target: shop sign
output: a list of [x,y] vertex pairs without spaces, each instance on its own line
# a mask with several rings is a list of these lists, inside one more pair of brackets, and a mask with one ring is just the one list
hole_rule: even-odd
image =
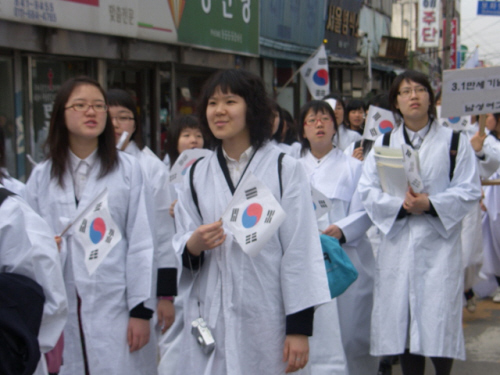
[[418,48],[426,48],[439,47],[439,39],[440,13],[441,5],[439,0],[419,0],[418,9],[418,42],[417,44]]

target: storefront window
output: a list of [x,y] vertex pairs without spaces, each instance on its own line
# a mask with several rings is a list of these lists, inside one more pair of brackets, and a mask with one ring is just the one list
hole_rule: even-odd
[[0,82],[3,82],[0,86],[0,126],[3,132],[4,140],[3,146],[5,151],[5,165],[10,175],[16,176],[16,133],[14,115],[14,98],[13,77],[12,60],[7,57],[0,57]]

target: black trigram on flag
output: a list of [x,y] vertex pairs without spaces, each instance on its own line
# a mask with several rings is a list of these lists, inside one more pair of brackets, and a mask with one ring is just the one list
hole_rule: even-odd
[[112,240],[114,235],[114,231],[115,230],[111,229],[110,228],[109,233],[105,241],[106,243],[110,243]]
[[411,157],[412,153],[411,152],[409,149],[407,149],[406,154],[407,157]]
[[102,207],[102,202],[99,202],[95,207],[93,211],[94,212],[95,212],[99,211]]
[[371,117],[376,121],[377,121],[382,117],[378,111],[377,113],[376,113]]
[[176,179],[177,173],[172,174],[170,176],[170,180],[169,178],[170,182],[171,182]]
[[269,210],[267,213],[267,214],[266,218],[264,222],[267,224],[271,223],[272,220],[275,213],[275,210]]
[[258,192],[256,186],[245,191],[245,195],[247,199],[250,199],[258,196]]
[[89,260],[93,260],[98,258],[98,249],[91,251],[89,256]]
[[233,208],[230,221],[232,222],[236,222],[238,216],[239,210],[239,208]]
[[370,130],[370,134],[373,136],[377,136],[377,134],[378,134],[376,129],[372,128]]
[[181,159],[179,161],[179,165],[183,165],[187,159],[188,157],[187,155],[183,155]]
[[326,208],[328,207],[326,202],[324,201],[326,200],[319,200],[318,203],[319,204],[321,208]]
[[245,244],[247,245],[253,242],[256,242],[257,240],[257,232],[255,232],[251,234],[246,236]]
[[81,233],[85,233],[87,223],[87,219],[84,219],[81,224],[79,230]]

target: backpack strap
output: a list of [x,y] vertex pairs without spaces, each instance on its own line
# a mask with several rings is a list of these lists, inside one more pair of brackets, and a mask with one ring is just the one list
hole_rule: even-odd
[[193,201],[200,216],[201,217],[202,217],[199,205],[197,194],[193,183],[194,175],[194,171],[197,163],[205,157],[200,157],[202,158],[197,159],[192,165],[190,169],[190,175],[189,179],[190,187],[191,192]]
[[451,139],[450,150],[449,155],[450,153],[450,169],[449,173],[450,181],[453,179],[457,153],[458,149],[460,132],[457,132],[453,131]]
[[390,144],[390,142],[391,132],[388,132],[383,135],[383,141],[382,145],[385,146],[389,146]]
[[5,188],[0,188],[0,206],[6,198],[10,196],[14,195],[16,194],[12,192]]
[[280,192],[280,196],[281,198],[283,193],[282,180],[282,162],[283,158],[285,155],[285,153],[280,153],[280,154],[278,158],[278,172],[279,180]]

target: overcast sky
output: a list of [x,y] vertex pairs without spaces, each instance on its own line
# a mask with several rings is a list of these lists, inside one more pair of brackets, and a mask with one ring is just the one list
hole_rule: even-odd
[[472,52],[476,46],[479,46],[479,59],[488,62],[492,65],[500,66],[500,16],[477,16],[477,8],[478,0],[461,0],[461,44],[465,45],[469,48],[469,52]]

